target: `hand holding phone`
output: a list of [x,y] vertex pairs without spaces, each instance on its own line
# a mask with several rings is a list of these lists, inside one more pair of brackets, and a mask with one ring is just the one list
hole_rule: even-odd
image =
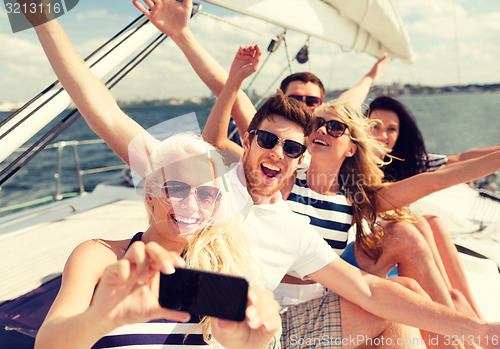
[[246,320],[243,322],[237,322],[220,319],[212,319],[211,328],[213,337],[219,344],[225,348],[244,349],[251,349],[273,347],[279,342],[281,331],[281,318],[279,313],[280,307],[272,292],[255,286],[250,286],[248,293],[248,303],[246,313]]
[[174,274],[160,274],[160,281],[159,302],[162,307],[170,309],[188,312],[193,316],[210,316],[235,321],[243,321],[245,318],[245,313],[247,305],[248,283],[244,278],[224,274],[191,269],[177,268]]

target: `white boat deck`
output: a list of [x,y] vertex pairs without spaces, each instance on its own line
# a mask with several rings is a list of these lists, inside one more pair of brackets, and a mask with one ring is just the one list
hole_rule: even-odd
[[490,260],[479,259],[468,255],[460,254],[463,265],[466,271],[466,275],[479,308],[485,319],[490,322],[500,322],[500,276],[497,264],[494,261]]
[[482,259],[463,254],[460,254],[469,282],[483,316],[489,321],[500,321],[500,202],[483,197],[475,190],[464,184],[460,185],[432,194],[411,205],[412,212],[420,214],[429,214],[439,216],[446,224],[455,244],[464,247],[490,259]]
[[[130,198],[136,195],[137,199],[126,199],[110,202],[98,207],[73,214],[53,222],[43,222],[12,232],[0,235],[0,279],[2,283],[0,290],[0,303],[16,298],[34,289],[58,275],[62,272],[65,262],[74,248],[83,241],[94,238],[118,239],[129,238],[136,232],[147,228],[147,219],[145,209],[139,196],[134,193],[130,193]],[[98,190],[93,198],[94,193],[86,197],[71,199],[72,204],[80,211],[87,205],[89,200],[98,200],[102,198],[105,203],[110,190]],[[132,191],[134,189],[125,189],[125,193]],[[32,219],[41,219],[41,216],[37,216]],[[23,223],[29,225],[29,221]]]

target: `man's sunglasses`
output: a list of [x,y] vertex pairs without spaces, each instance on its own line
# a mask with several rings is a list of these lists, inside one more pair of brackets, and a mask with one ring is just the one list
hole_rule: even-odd
[[257,138],[257,142],[258,146],[264,149],[272,149],[279,143],[281,143],[283,148],[283,153],[288,157],[294,159],[299,157],[306,151],[306,146],[296,141],[283,139],[272,133],[267,131],[261,130],[252,130],[249,134],[255,134]]
[[181,181],[172,180],[164,182],[162,188],[167,199],[171,202],[177,202],[186,199],[190,194],[193,190],[196,199],[198,203],[201,208],[212,208],[216,202],[220,194],[220,190],[213,186],[204,185],[196,187],[193,187],[189,184]]
[[342,136],[345,132],[348,127],[346,124],[341,122],[337,120],[331,120],[327,121],[322,117],[315,117],[314,122],[314,129],[317,130],[320,128],[324,125],[326,125],[326,129],[328,134],[333,137],[337,138]]
[[321,98],[319,97],[314,96],[294,95],[289,95],[288,97],[292,98],[305,103],[308,107],[316,107],[320,106],[323,102]]

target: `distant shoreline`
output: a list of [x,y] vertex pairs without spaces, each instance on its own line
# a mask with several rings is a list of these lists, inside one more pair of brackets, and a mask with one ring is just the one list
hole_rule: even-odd
[[[413,94],[421,95],[449,93],[471,93],[494,92],[500,92],[500,83],[492,84],[474,84],[437,87],[406,84],[399,84],[395,83],[391,85],[376,85],[370,90],[370,95],[390,95],[395,96]],[[180,105],[205,104],[214,103],[215,96],[200,98],[185,98],[187,99],[178,98],[146,100],[124,101],[119,101],[120,107],[162,106],[169,105]],[[333,90],[326,93],[326,100],[330,100],[335,98],[345,90]],[[257,100],[257,96],[254,101]]]
[[[397,83],[389,85],[376,85],[370,90],[370,95],[387,95],[396,96],[412,94],[413,95],[426,95],[448,93],[472,93],[495,92],[500,92],[500,83],[490,84],[484,84],[452,85],[439,87]],[[173,98],[159,99],[118,100],[119,107],[138,107],[182,105],[190,105],[213,104],[215,100],[215,95],[208,97]],[[0,102],[0,112],[12,112],[23,106],[23,102],[6,102]],[[326,93],[326,100],[334,99],[345,90],[333,90]],[[257,101],[258,97],[252,98],[252,101]]]

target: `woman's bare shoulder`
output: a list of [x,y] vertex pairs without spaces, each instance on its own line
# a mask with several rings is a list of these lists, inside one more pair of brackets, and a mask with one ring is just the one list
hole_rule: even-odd
[[108,240],[96,238],[82,242],[74,249],[68,260],[69,264],[77,264],[84,263],[88,268],[90,265],[94,265],[99,269],[103,269],[108,265],[113,263],[122,258],[131,240],[132,239],[116,240]]

